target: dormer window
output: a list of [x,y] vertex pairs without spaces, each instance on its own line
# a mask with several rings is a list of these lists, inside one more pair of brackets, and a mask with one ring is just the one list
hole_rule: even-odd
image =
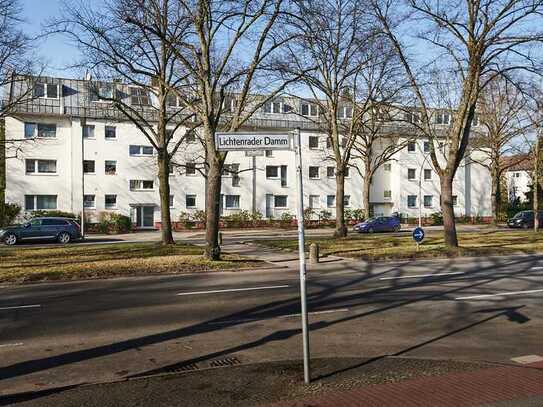
[[308,103],[302,103],[301,106],[301,112],[302,116],[311,117],[316,117],[318,116],[318,112],[319,110],[317,105],[316,104]]
[[35,83],[33,90],[33,96],[37,98],[43,98],[58,99],[59,95],[58,88],[58,84],[44,83]]
[[405,115],[405,119],[407,122],[415,124],[420,123],[421,119],[420,118],[420,113],[416,112],[406,112]]
[[352,118],[353,114],[353,110],[352,106],[339,106],[338,109],[337,113],[337,117],[341,119],[347,119]]
[[110,101],[113,97],[113,86],[110,84],[98,84],[92,86],[90,90],[90,100],[94,102],[103,101]]
[[278,101],[270,101],[265,103],[263,107],[264,111],[264,113],[273,113],[275,114],[282,113],[282,102]]
[[438,124],[446,125],[450,124],[451,115],[447,112],[438,112],[436,115],[435,119],[435,123]]
[[138,87],[131,87],[130,90],[130,97],[131,103],[132,105],[149,106],[150,104],[150,100],[149,93],[146,89]]
[[226,96],[223,101],[223,108],[225,112],[233,112],[236,110],[237,106],[237,99],[233,96]]
[[169,107],[178,107],[178,99],[176,95],[172,93],[169,93],[166,98],[166,105]]

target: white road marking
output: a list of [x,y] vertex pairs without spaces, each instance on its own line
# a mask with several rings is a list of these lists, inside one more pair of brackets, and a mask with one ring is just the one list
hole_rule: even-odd
[[274,289],[289,288],[291,285],[279,285],[275,286],[253,287],[243,288],[229,289],[219,290],[201,291],[181,293],[175,294],[178,296],[199,295],[206,294],[220,293],[235,292],[246,291],[261,290]]
[[[287,318],[298,317],[302,314],[290,314],[286,315],[280,315],[271,317],[263,318],[253,318],[232,320],[228,320],[215,322],[210,322],[206,324],[210,325],[217,325],[234,324],[241,323],[252,322],[271,319],[278,318]],[[348,312],[350,308],[343,308],[341,309],[335,309],[319,311],[311,312],[308,313],[309,316],[315,315],[328,314],[340,312]]]
[[41,308],[41,305],[37,304],[38,305],[32,305],[14,306],[4,307],[0,307],[0,311],[5,310],[23,309],[30,308]]
[[11,347],[21,346],[24,344],[21,342],[19,343],[12,343],[4,344],[0,344],[0,348]]
[[543,266],[536,266],[538,267],[533,267],[530,269],[534,270],[538,270],[543,269]]
[[456,300],[461,300],[476,299],[489,298],[491,297],[508,296],[526,294],[543,292],[543,288],[539,290],[530,290],[524,291],[510,292],[491,294],[481,295],[462,297],[458,297],[454,299]]
[[541,362],[543,361],[543,357],[542,357],[538,355],[528,355],[519,357],[513,358],[511,358],[512,361],[523,365],[528,364]]
[[443,276],[456,275],[464,274],[467,272],[451,272],[449,273],[428,274],[420,275],[411,275],[407,276],[391,277],[383,277],[379,279],[381,280],[386,280],[405,279],[416,278],[437,277]]

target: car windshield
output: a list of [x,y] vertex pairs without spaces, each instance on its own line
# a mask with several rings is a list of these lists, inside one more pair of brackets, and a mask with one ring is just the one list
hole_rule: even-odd
[[378,219],[374,217],[372,218],[370,218],[365,221],[365,222],[369,223],[374,222]]
[[523,211],[518,213],[513,217],[513,219],[517,219],[529,217],[531,216],[531,212],[527,211]]

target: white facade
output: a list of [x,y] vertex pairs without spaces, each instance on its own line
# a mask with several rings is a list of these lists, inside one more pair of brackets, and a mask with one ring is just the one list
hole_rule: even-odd
[[[77,213],[81,212],[83,201],[82,178],[86,197],[86,212],[97,220],[101,212],[113,212],[129,215],[139,227],[153,227],[160,219],[158,184],[154,152],[147,138],[132,123],[87,118],[88,137],[83,140],[80,118],[66,113],[61,101],[57,114],[38,114],[23,111],[6,119],[6,138],[14,140],[25,139],[25,131],[48,137],[37,137],[21,143],[16,157],[7,160],[7,201],[20,204],[25,210],[44,209],[55,209]],[[238,176],[224,175],[222,189],[223,216],[242,210],[258,210],[265,217],[280,218],[283,213],[296,214],[296,172],[294,151],[273,151],[254,158],[243,152],[229,152],[226,163],[237,165]],[[440,211],[439,179],[425,151],[424,139],[420,139],[396,154],[393,160],[379,168],[372,181],[370,199],[374,214],[389,214],[395,211],[409,217],[418,217],[420,204],[423,217]],[[335,215],[335,178],[333,174],[334,162],[327,159],[326,136],[310,130],[302,130],[304,189],[305,206],[328,211]],[[172,220],[177,220],[183,214],[205,209],[205,179],[199,171],[190,170],[186,164],[203,158],[203,150],[197,142],[184,142],[174,160],[175,164],[170,179],[172,201]],[[485,168],[466,159],[457,171],[454,186],[456,216],[490,216],[490,176]],[[345,183],[345,194],[349,196],[347,208],[355,209],[362,208],[363,180],[360,171],[362,163],[354,160]],[[288,114],[260,112],[262,118],[278,119]],[[310,137],[318,137],[318,147],[309,148]],[[419,181],[421,177],[421,198],[419,203]],[[84,175],[82,161],[86,160]]]
[[506,172],[506,178],[509,201],[512,202],[518,199],[522,202],[528,201],[526,195],[530,190],[530,186],[532,183],[531,172],[527,170],[518,168],[520,169],[512,169]]

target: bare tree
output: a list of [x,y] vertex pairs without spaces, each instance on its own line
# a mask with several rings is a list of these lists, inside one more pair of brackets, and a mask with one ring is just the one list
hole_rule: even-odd
[[[288,62],[283,69],[301,75],[301,81],[311,96],[309,102],[315,106],[318,117],[313,120],[319,124],[327,138],[328,158],[335,162],[336,197],[336,224],[334,236],[343,237],[347,235],[347,230],[344,213],[345,195],[345,176],[350,164],[356,140],[369,105],[367,98],[360,106],[358,98],[363,92],[364,69],[375,62],[369,50],[374,46],[375,35],[372,22],[367,19],[361,2],[353,0],[301,0],[293,2],[295,8],[288,25],[296,34],[295,39],[288,44],[289,54]],[[300,112],[311,117],[311,112]]]
[[[407,0],[403,2],[388,0],[371,0],[371,11],[378,20],[384,33],[391,41],[402,62],[421,112],[421,121],[424,134],[431,142],[431,158],[433,166],[440,178],[445,244],[454,249],[458,244],[452,199],[453,194],[452,185],[455,174],[464,157],[481,92],[496,76],[505,76],[519,69],[535,71],[537,65],[533,48],[542,38],[541,26],[535,22],[543,10],[543,1],[523,0],[470,0],[431,2],[424,0]],[[412,60],[410,44],[405,39],[410,37],[403,30],[407,24],[412,31],[414,23],[425,29],[417,37],[425,45],[425,51],[432,60],[433,67],[450,74],[450,86],[455,96],[453,121],[444,134],[446,147],[442,160],[436,152],[436,134],[430,124],[431,110],[434,106],[430,105],[426,89],[425,68],[429,60],[419,61],[418,65]]]
[[491,201],[493,222],[497,225],[502,195],[502,178],[509,169],[521,163],[529,158],[529,147],[528,138],[533,128],[528,112],[528,101],[524,93],[518,86],[518,82],[513,83],[508,79],[501,77],[497,77],[489,83],[482,93],[477,106],[478,119],[482,128],[481,132],[473,136],[470,142],[473,150],[478,152],[477,156],[470,155],[471,159],[488,169],[491,176]]
[[83,53],[83,59],[78,66],[91,70],[96,79],[88,85],[90,97],[99,100],[109,102],[139,129],[156,151],[159,184],[162,244],[174,244],[169,202],[170,192],[169,176],[175,155],[185,140],[185,134],[196,126],[190,106],[191,100],[185,98],[181,101],[177,96],[186,82],[187,74],[174,47],[180,47],[187,34],[186,15],[178,6],[176,0],[112,0],[102,8],[93,7],[86,2],[67,0],[64,5],[64,15],[50,26],[53,30],[64,33],[76,43]]
[[279,24],[287,5],[287,0],[234,0],[230,1],[212,0],[176,0],[177,7],[186,17],[185,21],[190,33],[180,45],[174,47],[182,68],[188,75],[178,96],[191,106],[201,126],[200,131],[205,150],[206,172],[206,258],[217,261],[220,257],[218,238],[222,173],[226,155],[218,151],[215,144],[216,131],[237,131],[266,103],[281,93],[295,78],[283,81],[274,75],[281,48],[290,40],[290,36],[280,29]]

